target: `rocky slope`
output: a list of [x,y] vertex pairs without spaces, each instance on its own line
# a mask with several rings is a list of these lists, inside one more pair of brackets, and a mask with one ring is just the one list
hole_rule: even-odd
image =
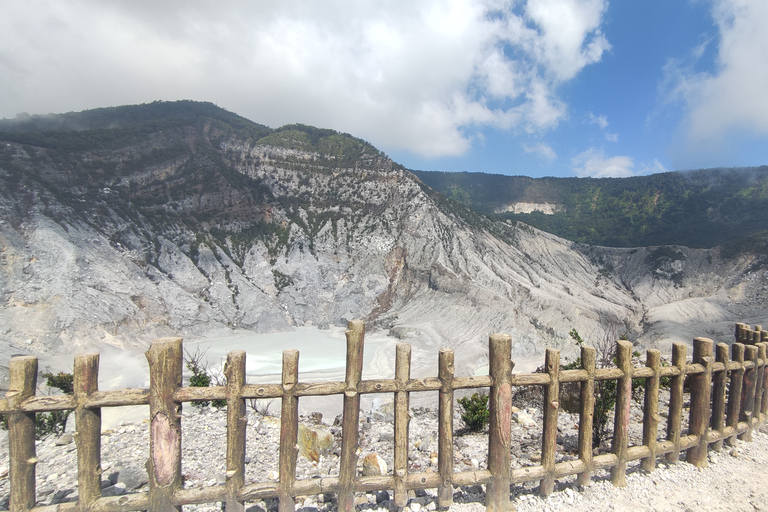
[[70,352],[101,344],[140,350],[154,337],[169,335],[200,336],[226,329],[246,329],[258,332],[283,331],[301,325],[340,325],[352,318],[365,318],[372,329],[383,329],[431,353],[441,346],[457,347],[458,372],[466,373],[483,363],[486,336],[493,331],[512,334],[515,357],[535,356],[546,346],[571,347],[567,331],[575,327],[589,340],[625,333],[642,344],[660,346],[705,334],[728,342],[734,321],[758,323],[766,317],[768,272],[750,250],[728,255],[722,249],[696,250],[681,248],[610,249],[575,244],[519,223],[496,223],[440,196],[367,143],[335,132],[300,126],[269,130],[203,103],[184,106],[194,114],[181,118],[161,111],[152,122],[75,132],[0,134],[0,350],[5,354]]

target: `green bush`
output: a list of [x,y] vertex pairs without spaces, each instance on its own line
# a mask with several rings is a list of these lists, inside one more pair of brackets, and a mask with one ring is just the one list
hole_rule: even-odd
[[[35,418],[35,435],[36,439],[41,439],[50,434],[60,435],[65,432],[67,420],[71,411],[66,410],[62,411],[56,411],[36,413]],[[54,375],[50,372],[44,372],[39,375],[46,379],[47,386],[51,388],[57,388],[65,394],[73,394],[73,375],[70,373],[60,372]],[[7,430],[8,426],[8,419],[6,415],[0,415],[0,428]]]
[[[190,353],[185,350],[185,366],[193,373],[188,382],[190,387],[209,387],[212,385],[220,385],[212,376],[205,363],[205,354],[207,350],[200,351],[198,348],[194,353]],[[211,401],[205,400],[192,401],[192,406],[200,408],[212,405],[213,407],[220,408],[226,406],[226,400],[215,400]]]
[[475,393],[469,397],[464,397],[457,400],[462,409],[461,418],[468,430],[474,432],[481,431],[489,421],[490,413],[488,407],[489,396]]

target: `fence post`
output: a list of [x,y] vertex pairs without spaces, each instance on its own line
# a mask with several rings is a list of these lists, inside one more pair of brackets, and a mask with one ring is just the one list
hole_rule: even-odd
[[765,348],[766,352],[764,355],[763,380],[762,397],[760,407],[761,421],[765,420],[765,415],[768,414],[768,343],[766,340],[766,335],[768,331],[762,331],[763,333],[762,339],[763,339],[762,343]]
[[86,409],[83,405],[90,395],[98,390],[98,378],[100,355],[97,353],[77,354],[74,361],[73,378],[73,391],[77,404],[75,412],[76,430],[74,435],[77,449],[78,469],[79,504],[82,510],[87,510],[101,495],[101,477],[102,471],[100,463],[101,445],[101,409]]
[[343,402],[342,442],[341,450],[339,476],[338,510],[345,512],[353,512],[355,508],[353,486],[356,473],[357,454],[359,438],[360,395],[358,391],[362,373],[365,324],[359,320],[353,320],[348,323],[348,328],[346,332],[347,344],[345,388]]
[[617,394],[615,412],[612,451],[618,458],[618,465],[611,467],[611,481],[614,486],[622,487],[626,485],[627,452],[632,391],[632,363],[631,359],[632,343],[624,340],[617,340],[617,366],[624,373],[617,381]]
[[243,512],[244,504],[237,499],[237,494],[244,485],[246,445],[246,434],[247,418],[245,401],[242,397],[242,391],[245,384],[246,352],[242,350],[228,352],[224,372],[226,377],[227,397],[227,445],[226,478],[227,491],[226,512]]
[[150,456],[147,463],[147,470],[149,478],[149,509],[155,512],[180,511],[181,507],[175,505],[175,491],[181,488],[181,403],[174,401],[173,395],[182,384],[182,338],[161,338],[153,341],[146,355],[149,364],[150,380],[149,402],[150,410]]
[[735,323],[735,332],[734,334],[735,342],[745,344],[745,335],[746,325],[742,323]]
[[764,377],[766,362],[766,345],[760,341],[759,336],[756,345],[758,349],[758,355],[756,373],[756,381],[755,404],[753,410],[753,415],[756,419],[758,424],[762,421],[761,415],[763,398],[764,382]]
[[[729,362],[728,345],[724,343],[719,343],[716,347],[716,361],[723,364],[724,368],[721,372],[713,375],[713,382],[712,415],[711,428],[718,431],[722,437],[725,425],[726,411],[726,385],[728,374],[727,366]],[[713,450],[720,452],[724,443],[722,439],[713,444]]]
[[412,346],[402,343],[398,343],[396,349],[396,363],[395,376],[398,390],[395,394],[395,418],[394,473],[395,477],[394,500],[396,506],[401,508],[406,506],[408,501],[407,490],[409,431],[410,416],[409,411],[409,393],[404,389],[410,379],[411,359]]
[[[737,428],[740,419],[742,391],[745,371],[744,366],[745,346],[741,343],[734,343],[732,346],[732,360],[739,365],[737,369],[731,373],[726,422],[728,427]],[[736,446],[737,435],[727,438],[726,443],[730,446]]]
[[704,366],[704,372],[693,376],[690,389],[690,403],[689,432],[698,436],[698,444],[687,450],[686,461],[700,468],[707,466],[708,437],[707,433],[710,420],[710,409],[712,385],[712,370],[713,362],[712,358],[713,346],[713,340],[705,338],[694,338],[693,362]]
[[646,379],[645,386],[643,430],[643,444],[649,448],[650,455],[642,460],[641,465],[643,470],[650,472],[655,469],[656,461],[656,450],[658,431],[659,416],[658,409],[660,377],[660,362],[661,360],[660,351],[656,349],[648,349],[646,353],[646,367],[650,368],[653,372],[652,377]]
[[592,473],[593,437],[592,433],[593,429],[593,423],[595,399],[595,369],[596,351],[594,347],[588,346],[581,346],[581,357],[582,367],[587,373],[587,380],[581,382],[580,397],[580,418],[578,443],[579,457],[584,463],[586,468],[584,472],[580,473],[577,478],[578,485],[585,486],[590,483]]
[[511,432],[511,374],[513,366],[511,359],[511,336],[503,334],[492,334],[489,339],[489,367],[492,384],[490,390],[490,408],[488,466],[493,479],[487,484],[486,501],[486,511],[491,512],[504,512],[510,509],[510,480],[511,470],[510,466]]
[[547,474],[540,482],[540,493],[546,496],[554,491],[554,474],[557,438],[557,426],[559,403],[559,379],[560,351],[547,347],[545,355],[545,369],[549,376],[549,383],[544,387],[543,420],[541,463]]
[[442,483],[438,489],[438,505],[442,508],[449,507],[453,501],[452,479],[453,473],[453,404],[454,394],[452,384],[454,373],[454,351],[450,349],[440,349],[439,354],[439,369],[438,373],[441,384],[441,388],[439,392],[439,399],[438,414],[439,418],[438,449],[438,469]]
[[680,343],[673,343],[673,365],[679,370],[679,374],[671,377],[669,408],[667,431],[667,439],[673,442],[674,446],[674,450],[666,454],[666,460],[670,462],[679,462],[680,439],[682,424],[682,417],[683,395],[686,371],[687,345]]
[[298,368],[299,354],[298,350],[283,350],[282,373],[282,381],[283,393],[281,403],[281,423],[279,453],[279,512],[293,512],[295,508],[293,489],[296,475],[298,423],[298,399],[294,393],[298,378]]
[[753,423],[752,419],[754,414],[755,398],[758,360],[758,348],[753,345],[745,346],[745,359],[752,362],[753,366],[745,370],[744,377],[744,383],[742,389],[741,409],[740,420],[747,422],[748,426],[747,430],[737,438],[744,441],[751,441],[752,437]]
[[36,502],[36,488],[35,473],[37,461],[35,443],[35,412],[25,413],[18,410],[22,402],[35,394],[37,382],[38,361],[36,356],[21,356],[11,358],[9,364],[9,390],[6,395],[10,412],[8,413],[9,465],[10,495],[9,508],[11,512],[33,509]]

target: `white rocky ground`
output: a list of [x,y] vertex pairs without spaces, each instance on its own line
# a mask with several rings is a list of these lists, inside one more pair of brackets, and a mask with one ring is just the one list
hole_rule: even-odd
[[[737,447],[725,447],[721,453],[710,452],[708,469],[698,469],[686,463],[668,464],[660,461],[657,470],[649,474],[640,470],[638,464],[630,464],[626,488],[614,488],[609,481],[607,472],[598,473],[589,487],[580,488],[571,476],[558,481],[555,493],[547,497],[538,495],[538,481],[515,486],[512,493],[513,505],[520,511],[685,511],[700,512],[726,510],[743,511],[768,510],[768,491],[764,484],[764,469],[768,463],[768,427],[754,433],[752,443],[738,441]],[[194,408],[186,406],[183,418],[183,476],[187,487],[217,485],[224,481],[226,415],[223,410]],[[107,495],[146,491],[146,476],[143,463],[148,457],[148,421],[120,425],[104,431],[102,441],[103,493]],[[75,446],[69,434],[60,438],[50,437],[38,442],[37,488],[39,504],[53,504],[77,497]],[[279,419],[250,410],[247,440],[246,481],[276,481]],[[415,406],[410,427],[410,471],[436,471],[437,414],[432,410]],[[537,465],[540,458],[541,413],[539,408],[531,406],[514,414],[512,467]],[[365,455],[377,453],[391,473],[392,462],[393,426],[385,406],[361,417],[360,433],[361,463]],[[302,419],[302,424],[332,436],[331,446],[322,452],[319,463],[314,463],[300,454],[298,462],[298,478],[337,475],[341,427],[318,421],[316,417]],[[455,471],[486,467],[487,434],[459,434],[455,438]],[[560,412],[558,460],[575,458],[578,416]],[[455,488],[453,511],[484,511],[484,486]],[[390,494],[384,491],[358,496],[358,510],[391,512],[396,510]],[[297,510],[308,512],[320,510],[336,511],[335,497],[329,495],[297,497]],[[414,493],[405,512],[431,511],[437,508],[435,490]],[[7,441],[3,438],[0,453],[0,498],[7,509]],[[639,444],[641,435],[639,404],[634,404],[630,444]],[[275,511],[276,500],[261,500],[247,505],[252,512]],[[188,510],[221,510],[220,503],[184,508]],[[457,414],[455,427],[462,425]]]

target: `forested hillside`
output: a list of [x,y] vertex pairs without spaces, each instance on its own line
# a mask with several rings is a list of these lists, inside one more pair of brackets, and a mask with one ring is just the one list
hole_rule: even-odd
[[[768,230],[768,166],[753,168],[727,168],[665,173],[627,178],[535,178],[474,173],[414,172],[427,185],[474,209],[500,218],[519,220],[572,241],[616,247],[636,247],[670,244],[709,248],[733,239]],[[553,204],[555,213],[547,214],[537,210],[531,213],[515,213],[505,210],[517,203]]]

